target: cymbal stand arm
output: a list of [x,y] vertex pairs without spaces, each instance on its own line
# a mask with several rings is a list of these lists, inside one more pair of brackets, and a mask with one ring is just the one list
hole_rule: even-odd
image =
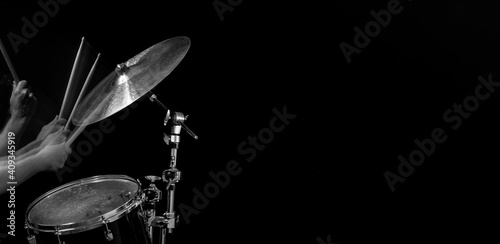
[[164,109],[164,110],[169,111],[169,110],[162,102],[157,99],[157,96],[150,91],[147,92],[147,93],[149,97],[149,99],[153,102],[154,102]]

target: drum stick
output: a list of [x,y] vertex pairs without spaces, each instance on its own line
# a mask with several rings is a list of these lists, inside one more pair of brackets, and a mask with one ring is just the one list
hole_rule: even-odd
[[90,115],[86,117],[81,126],[77,127],[75,131],[73,131],[66,142],[66,146],[70,147],[73,142],[80,134],[85,129],[87,125],[89,120],[96,114],[98,110],[96,108],[93,112],[87,111],[86,116],[87,114]]
[[86,125],[82,125],[82,126],[77,127],[76,131],[75,131],[71,134],[66,142],[66,146],[70,147],[73,142],[86,127]]
[[19,79],[12,63],[7,52],[3,43],[0,38],[0,49],[6,62],[9,69],[14,79],[14,86],[17,86],[17,84],[19,81]]
[[66,89],[65,94],[62,105],[60,110],[59,117],[62,118],[62,114],[66,106],[67,101],[70,89],[74,80],[74,76],[77,65],[78,66],[80,59],[82,46],[85,41],[85,37],[83,37],[80,44],[72,69],[68,83]]
[[91,80],[95,70],[95,68],[97,64],[100,57],[100,53],[99,53],[90,71],[80,92],[75,104],[67,121],[65,126],[65,130],[67,130],[71,121],[77,106],[82,98],[84,93],[85,93],[87,87]]

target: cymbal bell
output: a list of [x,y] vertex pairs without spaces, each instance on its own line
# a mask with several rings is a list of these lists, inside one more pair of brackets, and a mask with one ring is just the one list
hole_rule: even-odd
[[75,110],[75,113],[72,119],[73,125],[80,126],[91,124],[104,119],[112,115],[131,104],[137,100],[156,86],[173,71],[181,61],[189,50],[190,44],[190,39],[184,36],[180,36],[165,40],[154,45],[133,57],[126,62],[121,64],[88,93]]

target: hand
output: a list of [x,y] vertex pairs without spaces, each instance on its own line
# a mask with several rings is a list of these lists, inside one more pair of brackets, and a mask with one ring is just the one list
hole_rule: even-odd
[[66,143],[67,138],[70,134],[72,132],[68,130],[64,130],[61,126],[59,130],[48,135],[46,137],[41,143],[40,148],[43,148],[50,145],[55,145],[63,143]]
[[45,146],[41,151],[37,154],[40,160],[38,163],[41,171],[56,171],[64,166],[66,160],[69,154],[70,155],[72,150],[67,146],[65,142],[58,144],[53,144]]
[[45,140],[45,139],[48,135],[60,130],[65,124],[67,120],[65,119],[61,119],[56,116],[53,121],[52,121],[43,127],[39,133],[36,139],[37,140]]
[[45,139],[40,146],[41,149],[37,155],[40,159],[39,163],[40,171],[55,171],[62,168],[67,158],[71,153],[71,148],[66,145],[66,141],[71,131],[60,129],[60,130],[48,135]]
[[30,89],[27,85],[27,81],[23,80],[18,83],[17,86],[14,86],[10,99],[10,113],[13,119],[20,120],[24,119],[29,120],[33,115],[35,111],[37,103],[36,99]]

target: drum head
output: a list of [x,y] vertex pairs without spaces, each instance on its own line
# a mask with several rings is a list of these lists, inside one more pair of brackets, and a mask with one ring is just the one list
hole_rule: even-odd
[[27,221],[35,226],[62,226],[70,224],[87,222],[93,219],[97,222],[105,216],[107,217],[111,216],[119,210],[123,211],[140,191],[138,183],[131,178],[126,176],[96,176],[69,183],[53,190],[45,194],[33,202],[28,210]]

